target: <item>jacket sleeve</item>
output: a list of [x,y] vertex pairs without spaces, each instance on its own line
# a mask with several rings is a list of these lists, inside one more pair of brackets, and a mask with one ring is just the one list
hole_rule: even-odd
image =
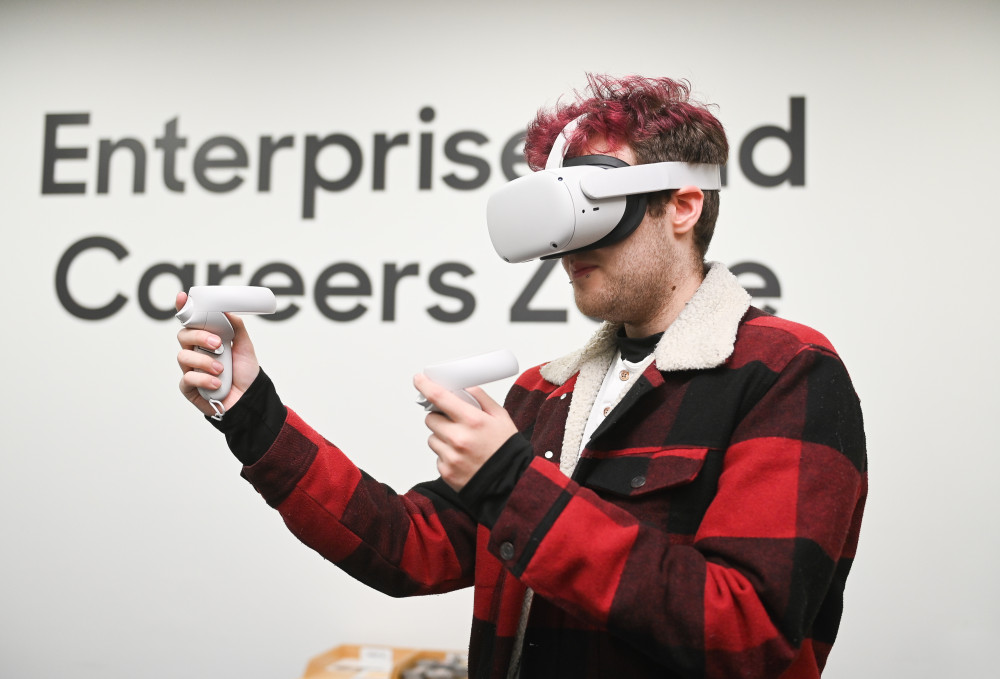
[[801,645],[823,637],[824,626],[835,632],[840,613],[839,598],[854,552],[867,483],[864,437],[859,403],[843,365],[833,353],[819,347],[806,347],[790,360],[756,404],[740,420],[724,453],[716,492],[692,540],[680,543],[663,527],[640,521],[624,507],[606,500],[563,475],[555,465],[537,456],[517,481],[491,531],[489,549],[523,583],[554,604],[634,644],[651,657],[685,676],[777,676],[799,658],[826,657],[823,653],[799,654]]
[[256,384],[246,394],[255,395],[239,410],[235,407],[225,417],[222,425],[234,454],[244,462],[242,474],[272,507],[276,508],[289,529],[301,541],[363,583],[394,597],[445,592],[473,584],[476,524],[461,507],[454,492],[440,480],[420,484],[401,496],[363,472],[337,447],[315,432],[293,411],[280,404],[268,379],[266,383]]

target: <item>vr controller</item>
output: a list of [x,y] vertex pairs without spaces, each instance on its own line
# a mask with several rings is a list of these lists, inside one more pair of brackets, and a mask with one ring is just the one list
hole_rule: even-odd
[[[424,368],[423,372],[427,377],[448,389],[469,404],[481,409],[481,405],[464,389],[516,375],[519,371],[517,359],[509,350],[499,350],[466,358],[431,365]],[[427,411],[440,412],[422,395],[417,402]]]
[[522,262],[537,258],[545,259],[597,248],[623,240],[637,228],[645,213],[646,203],[645,194],[692,185],[704,190],[721,189],[721,174],[719,165],[678,162],[661,162],[631,166],[616,157],[601,155],[590,155],[563,159],[570,138],[583,116],[568,123],[557,137],[548,156],[545,169],[515,179],[491,195],[487,204],[487,224],[492,243],[497,253],[507,262]]
[[235,331],[224,313],[257,314],[270,314],[276,312],[276,299],[272,291],[266,287],[246,286],[193,286],[188,293],[188,299],[176,316],[184,327],[205,330],[219,336],[223,340],[221,345],[215,352],[199,347],[195,349],[214,355],[224,367],[218,377],[223,384],[216,390],[199,389],[199,393],[215,407],[218,415],[221,419],[221,402],[230,392],[232,385],[232,353],[231,344]]

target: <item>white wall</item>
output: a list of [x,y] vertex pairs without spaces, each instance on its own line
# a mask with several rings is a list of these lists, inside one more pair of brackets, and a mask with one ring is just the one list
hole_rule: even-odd
[[[174,322],[149,319],[137,301],[142,274],[159,263],[194,264],[196,283],[205,283],[210,263],[242,265],[230,283],[246,283],[261,265],[281,261],[301,272],[305,285],[298,314],[286,321],[249,320],[259,355],[285,400],[368,470],[401,491],[435,473],[409,377],[425,363],[507,346],[528,366],[576,346],[593,326],[572,309],[563,323],[510,323],[509,310],[538,265],[506,266],[492,253],[484,228],[484,200],[502,182],[501,147],[542,106],[584,83],[584,71],[688,77],[701,97],[717,103],[734,148],[713,259],[765,264],[780,280],[781,297],[758,301],[828,334],[846,359],[866,409],[872,490],[841,632],[827,669],[831,678],[985,676],[991,641],[999,635],[996,512],[997,314],[991,266],[1000,238],[995,209],[1000,8],[995,2],[786,2],[671,5],[659,2],[500,3],[488,9],[469,3],[212,3],[34,2],[0,5],[0,222],[6,307],[0,353],[5,359],[0,479],[0,675],[7,677],[298,677],[308,658],[338,643],[362,642],[463,649],[472,607],[469,593],[398,602],[368,591],[296,543],[244,481],[222,440],[178,395]],[[805,186],[758,187],[738,168],[739,143],[763,124],[789,128],[792,97],[805,98]],[[302,219],[305,138],[337,133],[357,139],[363,156],[360,179],[346,191],[318,193],[315,219]],[[331,321],[320,312],[310,292],[323,270],[337,262],[354,262],[372,278],[372,297],[332,299],[340,311],[361,302],[370,308],[356,322]],[[121,261],[107,250],[87,250],[70,267],[66,285],[80,305],[99,308],[121,292],[129,301],[105,320],[80,320],[60,304],[55,285],[58,263],[72,245],[87,237],[111,238],[129,252]],[[56,146],[88,148],[88,158],[56,160],[54,181],[86,184],[83,195],[42,194],[46,115],[88,112],[89,124],[59,126]],[[209,170],[210,181],[245,180],[232,192],[212,193],[199,186],[193,167],[198,147],[217,136],[232,136],[247,147],[248,167]],[[99,140],[138,139],[148,153],[145,192],[134,195],[127,153],[115,154],[107,194],[97,194]],[[469,181],[477,172],[445,158],[446,138],[471,129],[489,140],[458,147],[490,164],[490,181],[476,190],[455,190],[441,178],[452,172]],[[475,297],[475,312],[455,324],[432,319],[427,307],[459,312],[464,302],[431,291],[430,272],[444,262],[461,262],[475,274],[442,279]],[[172,119],[188,146],[175,152],[181,193],[167,188],[158,139]],[[405,132],[411,143],[388,154],[385,190],[373,191],[373,136]],[[271,192],[258,191],[259,139],[294,137],[274,158]],[[383,267],[419,265],[398,284],[395,320],[383,320]],[[567,309],[572,300],[557,270],[533,298],[532,308]],[[754,164],[772,175],[788,166],[789,148],[771,138],[758,145]],[[433,133],[431,189],[418,191],[420,134]],[[347,172],[347,153],[332,147],[318,157],[319,173],[334,179]],[[167,310],[180,283],[162,275],[149,287],[151,304]],[[437,114],[428,124],[418,114],[427,105]]]

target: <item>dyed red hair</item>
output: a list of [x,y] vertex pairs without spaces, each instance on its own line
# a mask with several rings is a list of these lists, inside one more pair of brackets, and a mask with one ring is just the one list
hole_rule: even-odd
[[[585,92],[575,92],[575,99],[567,103],[559,102],[553,110],[540,110],[527,129],[524,154],[530,169],[537,170],[544,168],[548,154],[557,136],[569,122],[586,113],[570,140],[566,156],[578,155],[589,139],[604,138],[611,152],[625,145],[632,149],[639,163],[667,161],[725,164],[728,156],[728,144],[723,126],[705,105],[692,101],[689,82],[663,78],[649,78],[636,75],[617,78],[606,75],[587,74],[588,85]],[[718,191],[705,191],[702,216],[695,228],[695,244],[703,259],[713,234],[718,212]],[[665,191],[650,195],[648,211],[654,216],[661,214],[672,192]]]

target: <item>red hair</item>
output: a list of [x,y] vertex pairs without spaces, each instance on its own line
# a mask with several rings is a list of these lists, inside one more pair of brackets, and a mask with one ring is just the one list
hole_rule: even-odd
[[[728,156],[728,143],[722,123],[709,111],[708,106],[692,100],[690,83],[666,78],[650,78],[634,75],[618,78],[605,75],[588,74],[586,92],[574,92],[575,99],[568,103],[559,102],[553,110],[540,110],[527,129],[524,150],[525,159],[532,170],[541,170],[557,136],[570,121],[584,115],[569,142],[566,157],[580,155],[580,149],[590,140],[602,138],[608,143],[608,153],[626,145],[633,150],[639,163],[674,161],[697,163],[725,164]],[[702,215],[696,228],[696,244],[703,258],[713,233],[718,211],[718,191],[706,191]],[[655,216],[669,200],[670,191],[652,195],[648,209]]]
[[[626,144],[634,149],[644,141],[670,133],[680,127],[693,126],[715,131],[724,135],[722,124],[703,106],[690,101],[690,83],[666,78],[649,78],[633,75],[618,79],[605,75],[587,74],[589,96],[575,91],[576,102],[558,105],[553,111],[540,110],[527,129],[524,153],[529,167],[534,170],[543,168],[549,152],[557,136],[570,121],[585,114],[570,142],[568,156],[589,139],[603,136],[614,150]],[[711,162],[691,160],[687,162]]]

